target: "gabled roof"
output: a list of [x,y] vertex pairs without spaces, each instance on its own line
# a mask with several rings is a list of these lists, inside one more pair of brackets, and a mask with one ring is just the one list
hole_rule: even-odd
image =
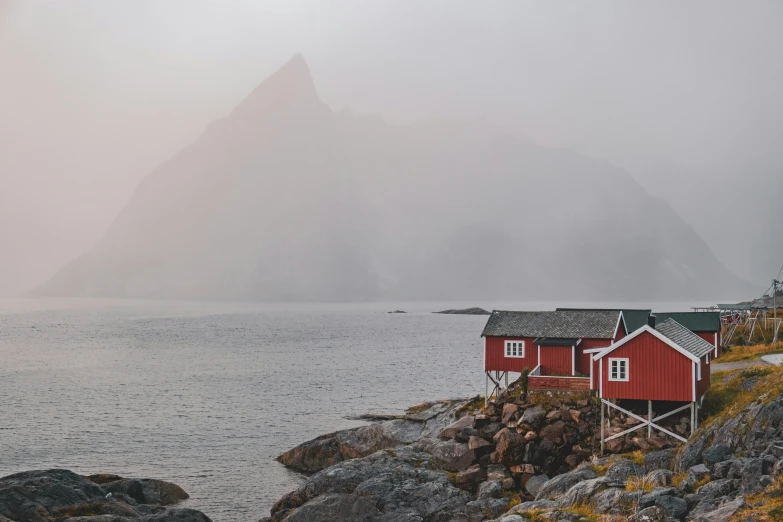
[[622,312],[624,325],[626,330],[626,334],[629,334],[638,329],[648,324],[648,319],[652,311],[648,309],[588,309],[566,308],[557,308],[558,311],[574,311],[578,310],[589,311],[609,311]]
[[654,313],[656,319],[656,323],[662,323],[669,319],[673,319],[678,323],[693,332],[713,332],[720,331],[720,312],[688,312],[658,313]]
[[613,339],[621,315],[619,311],[590,311],[582,310],[562,311],[493,311],[488,320],[481,336],[534,337],[579,338]]
[[672,318],[669,318],[664,321],[656,325],[656,330],[677,344],[697,357],[700,358],[714,350],[715,347]]
[[672,319],[668,319],[660,324],[654,329],[646,325],[600,352],[593,356],[593,360],[598,360],[618,348],[640,335],[646,332],[651,334],[695,362],[699,362],[701,357],[714,350],[714,346],[707,342],[691,331],[678,323]]

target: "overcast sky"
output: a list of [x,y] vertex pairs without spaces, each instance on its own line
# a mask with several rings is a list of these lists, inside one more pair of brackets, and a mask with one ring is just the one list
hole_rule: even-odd
[[306,57],[323,100],[336,110],[349,105],[357,113],[379,112],[389,121],[407,121],[429,117],[482,118],[522,131],[540,144],[574,148],[627,168],[654,193],[656,165],[679,165],[689,171],[727,176],[738,169],[754,169],[769,178],[782,175],[780,139],[783,134],[783,2],[700,2],[414,1],[138,1],[72,1],[0,0],[0,274],[0,295],[24,291],[91,246],[105,230],[145,174],[195,138],[211,120],[228,113],[252,88],[299,51]]

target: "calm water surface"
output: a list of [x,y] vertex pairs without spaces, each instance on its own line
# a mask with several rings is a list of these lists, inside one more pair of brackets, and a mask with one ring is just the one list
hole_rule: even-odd
[[[274,501],[300,484],[303,478],[273,461],[279,453],[323,433],[360,425],[344,417],[369,412],[397,412],[425,400],[469,396],[484,392],[480,333],[487,317],[436,315],[430,311],[476,303],[357,304],[345,305],[281,305],[85,300],[0,300],[0,476],[25,470],[61,467],[84,473],[109,472],[131,477],[161,478],[179,484],[192,496],[185,505],[201,510],[217,522],[255,521],[267,514]],[[386,314],[397,307],[413,313]],[[507,305],[509,309],[536,308],[528,305]]]

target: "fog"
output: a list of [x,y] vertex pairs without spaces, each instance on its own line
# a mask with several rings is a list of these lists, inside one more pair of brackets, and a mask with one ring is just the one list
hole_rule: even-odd
[[[783,133],[783,5],[779,2],[583,2],[412,2],[300,2],[92,1],[0,1],[0,295],[20,295],[47,281],[64,265],[88,251],[102,238],[145,176],[197,139],[211,122],[228,114],[262,81],[299,52],[306,58],[321,99],[335,111],[349,106],[354,114],[381,114],[387,122],[402,123],[441,118],[493,123],[542,146],[570,149],[624,169],[650,194],[661,197],[703,238],[718,260],[739,276],[764,288],[783,262],[783,244],[776,226],[783,221],[783,155],[778,144]],[[562,198],[579,198],[565,189]]]

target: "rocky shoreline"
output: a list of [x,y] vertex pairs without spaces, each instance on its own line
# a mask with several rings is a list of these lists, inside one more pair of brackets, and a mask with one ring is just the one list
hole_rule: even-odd
[[[641,448],[631,453],[599,457],[594,454],[597,406],[587,394],[544,394],[533,399],[513,390],[485,409],[482,401],[476,399],[430,403],[410,409],[406,415],[319,437],[281,455],[279,461],[293,469],[311,473],[302,486],[279,500],[262,522],[370,522],[375,521],[486,522],[631,520],[640,521],[758,521],[783,519],[783,506],[778,518],[757,517],[765,509],[766,496],[783,497],[783,396],[752,403],[734,416],[715,420],[698,432],[686,445],[674,449],[664,437],[621,439],[614,449]],[[619,418],[612,429],[622,431],[628,419]]]
[[170,507],[190,497],[182,488],[169,482],[152,479],[130,479],[108,474],[83,476],[64,469],[52,469],[18,473],[0,478],[0,522],[208,522],[212,521],[203,513],[194,509]]

